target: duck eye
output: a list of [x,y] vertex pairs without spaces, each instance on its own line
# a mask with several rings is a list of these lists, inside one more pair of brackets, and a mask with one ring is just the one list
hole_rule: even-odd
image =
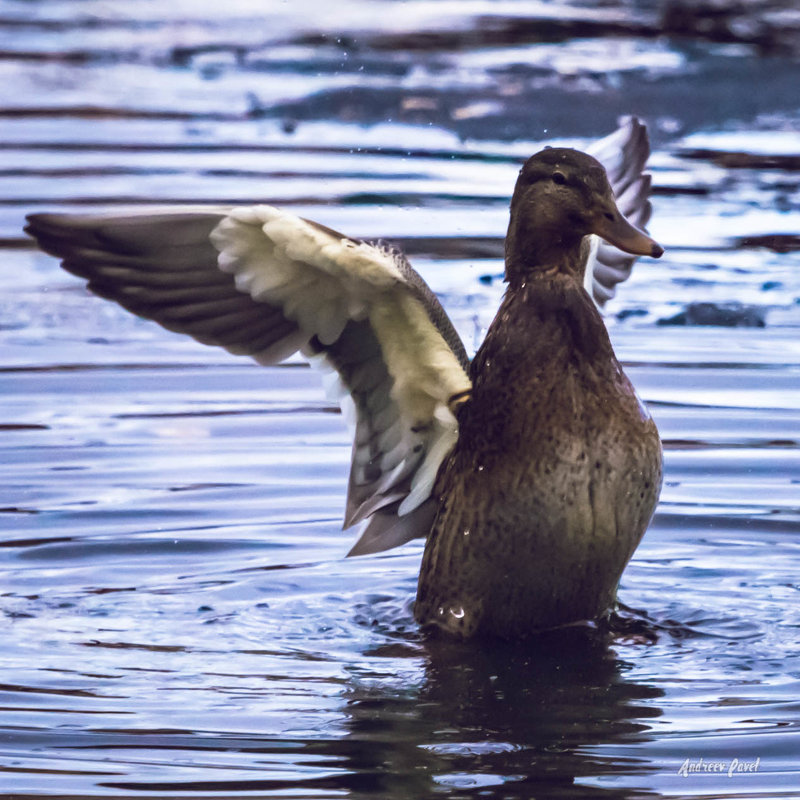
[[564,185],[566,182],[566,178],[563,173],[559,172],[554,172],[551,177],[553,182],[559,185]]

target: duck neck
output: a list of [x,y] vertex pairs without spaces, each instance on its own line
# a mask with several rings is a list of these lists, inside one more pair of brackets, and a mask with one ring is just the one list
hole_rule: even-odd
[[515,273],[508,279],[508,287],[495,323],[504,329],[504,334],[514,337],[524,349],[544,354],[556,352],[561,345],[574,357],[596,358],[601,355],[606,359],[613,360],[613,353],[606,328],[594,303],[574,274],[554,270],[545,272],[539,270],[527,273]]
[[590,238],[560,231],[532,231],[530,227],[516,224],[513,216],[505,241],[505,279],[511,287],[518,288],[537,276],[550,277],[560,274],[572,276],[582,286],[590,246]]

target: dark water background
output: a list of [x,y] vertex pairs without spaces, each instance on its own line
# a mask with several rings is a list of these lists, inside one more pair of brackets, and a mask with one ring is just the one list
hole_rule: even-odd
[[[107,0],[0,1],[0,796],[68,798],[789,798],[800,794],[800,73],[800,21],[791,3],[734,3],[716,16],[673,2],[304,2]],[[584,626],[517,645],[427,642],[410,615],[422,544],[378,557],[344,560],[353,536],[339,531],[349,454],[345,426],[304,364],[264,369],[165,332],[93,297],[20,234],[24,213],[46,209],[90,210],[143,203],[271,201],[354,235],[400,242],[443,300],[472,350],[497,306],[508,199],[520,160],[549,139],[584,144],[634,112],[652,128],[655,195],[651,231],[668,249],[661,262],[642,261],[606,311],[615,347],[658,422],[665,443],[666,483],[656,519],[622,579],[620,598],[629,608],[630,631],[613,637]],[[724,772],[679,773],[685,760],[721,764]],[[754,772],[726,774],[750,762]]]

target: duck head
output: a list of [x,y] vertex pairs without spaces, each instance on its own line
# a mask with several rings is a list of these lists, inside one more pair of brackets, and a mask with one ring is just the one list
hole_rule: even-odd
[[603,165],[591,156],[571,148],[546,148],[528,159],[520,171],[511,202],[509,227],[506,242],[506,279],[531,277],[536,271],[573,273],[581,281],[586,258],[581,251],[584,237],[595,234],[627,253],[659,258],[664,249],[653,239],[630,223],[619,211]]

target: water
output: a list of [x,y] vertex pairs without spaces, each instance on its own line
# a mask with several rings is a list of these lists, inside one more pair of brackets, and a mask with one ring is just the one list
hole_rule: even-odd
[[[800,565],[800,190],[795,50],[764,54],[747,44],[660,37],[657,3],[610,3],[595,11],[576,3],[351,2],[306,10],[289,3],[19,2],[0,0],[0,153],[0,576],[0,796],[53,798],[794,797],[800,784],[800,659],[798,652]],[[44,209],[97,209],[142,202],[269,200],[355,235],[400,242],[439,294],[473,350],[498,304],[507,201],[520,160],[547,139],[582,143],[613,128],[618,113],[647,116],[654,143],[654,234],[668,249],[661,262],[641,262],[606,311],[613,342],[657,421],[665,443],[665,485],[656,519],[622,579],[622,615],[613,633],[584,625],[516,645],[426,641],[410,613],[422,544],[377,557],[345,560],[353,535],[339,531],[350,452],[345,425],[302,362],[263,369],[163,331],[93,297],[21,236],[23,214]],[[758,327],[664,325],[704,301]]]

